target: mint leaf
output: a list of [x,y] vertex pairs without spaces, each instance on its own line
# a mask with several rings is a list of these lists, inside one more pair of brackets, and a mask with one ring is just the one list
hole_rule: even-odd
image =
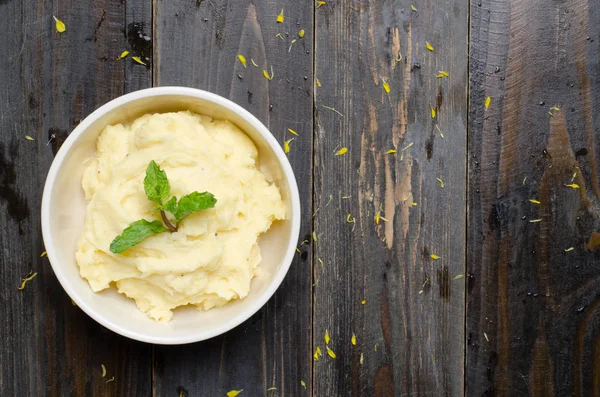
[[197,192],[193,192],[180,198],[175,212],[168,211],[174,213],[177,223],[189,215],[196,212],[214,207],[217,201],[213,194],[206,192],[201,193]]
[[176,197],[173,197],[163,205],[158,205],[157,208],[158,209],[162,211],[166,211],[169,212],[175,216],[177,208],[177,201]]
[[165,172],[161,169],[153,159],[149,164],[146,170],[146,175],[144,179],[144,187],[147,198],[152,201],[160,205],[166,200],[167,200],[170,194],[170,185]]
[[150,222],[144,219],[131,223],[123,232],[112,241],[110,247],[110,251],[116,254],[119,254],[128,249],[138,244],[150,236],[163,232],[167,230],[160,221],[157,220]]

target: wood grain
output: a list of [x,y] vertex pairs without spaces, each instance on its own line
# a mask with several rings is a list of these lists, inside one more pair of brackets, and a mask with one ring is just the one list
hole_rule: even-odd
[[[355,396],[462,395],[464,388],[464,350],[465,280],[459,277],[465,273],[466,151],[467,3],[460,1],[420,1],[412,11],[408,1],[346,1],[329,2],[316,10],[316,76],[323,87],[316,89],[314,200],[319,211],[313,220],[316,233],[313,342],[325,354],[314,363],[314,396]],[[324,339],[327,330],[332,339],[328,346],[337,355],[334,360],[327,355]],[[439,71],[448,71],[449,77],[435,78]],[[348,154],[336,156],[341,147],[348,147]],[[390,85],[389,95],[384,90],[383,81]],[[357,338],[356,347],[350,343],[353,333]],[[432,43],[433,51],[426,49],[426,42]],[[432,120],[431,107],[437,113]]]
[[[70,130],[89,113],[105,102],[124,93],[124,63],[112,61],[126,47],[122,32],[125,20],[124,5],[110,1],[58,1],[50,2],[26,1],[0,1],[0,24],[7,33],[0,42],[0,132],[0,236],[1,297],[0,314],[3,325],[0,330],[0,396],[61,395],[94,396],[125,395],[136,389],[136,395],[150,395],[151,346],[131,342],[104,329],[73,305],[58,283],[46,258],[39,257],[44,250],[41,236],[39,210],[43,184],[51,161]],[[21,280],[31,270],[39,275],[27,284],[23,291],[16,290]],[[66,24],[67,31],[60,35],[54,30],[53,13]],[[107,378],[102,378],[101,363],[107,368]],[[24,138],[31,135],[33,142]]]
[[[600,64],[598,12],[600,2],[583,0],[560,2],[501,0],[483,0],[471,4],[469,187],[469,218],[468,261],[469,277],[467,326],[468,330],[467,363],[468,395],[509,396],[582,396],[599,395],[600,263],[599,239],[600,225],[600,145],[600,83],[598,75]],[[492,100],[486,112],[483,106],[488,95]],[[578,189],[566,186],[574,182]]]
[[153,77],[152,69],[153,61],[153,0],[131,0],[125,2],[125,25],[124,29],[126,41],[123,45],[123,49],[127,49],[131,52],[131,56],[138,56],[147,64],[145,67],[133,61],[124,62],[125,72],[125,92],[129,92],[141,89],[152,87]]
[[[154,16],[155,34],[154,85],[181,85],[201,88],[229,98],[246,108],[261,120],[280,142],[295,137],[286,131],[289,127],[299,134],[291,144],[289,156],[299,185],[303,215],[301,230],[302,235],[310,233],[312,148],[312,72],[313,60],[312,29],[313,7],[310,2],[280,1],[276,4],[266,1],[160,1],[155,3]],[[154,394],[160,396],[186,392],[190,396],[217,396],[233,389],[244,389],[244,395],[255,396],[265,395],[268,388],[277,387],[277,391],[270,391],[268,396],[299,396],[308,393],[301,384],[302,380],[309,388],[311,381],[310,331],[311,309],[311,264],[310,247],[304,246],[302,255],[297,255],[283,284],[266,306],[249,320],[224,335],[202,343],[178,347],[156,346],[154,365]],[[271,74],[271,64],[275,77],[270,81],[263,77],[263,68]],[[278,24],[275,17],[284,9],[285,23]],[[238,54],[244,55],[247,61],[246,69],[237,59]],[[307,33],[299,41],[296,33],[302,28]],[[298,39],[289,52],[290,42]],[[260,68],[251,65],[252,58]]]
[[[317,7],[311,2],[230,0],[32,1],[0,0],[0,24],[7,33],[0,42],[0,195],[1,298],[0,395],[81,395],[90,396],[157,395],[224,395],[228,390],[243,389],[246,395],[282,396],[349,396],[458,395],[487,396],[600,396],[600,77],[600,0],[545,1],[483,0],[471,2],[469,22],[466,1],[449,0],[406,1],[339,0]],[[293,138],[289,156],[296,173],[303,202],[302,240],[307,239],[281,288],[260,313],[227,334],[202,343],[181,347],[151,346],[130,341],[102,328],[69,301],[44,258],[39,219],[41,191],[50,162],[72,129],[93,110],[115,96],[152,85],[191,85],[231,98],[264,121],[280,142]],[[142,58],[147,66],[116,58],[124,49]],[[469,139],[467,144],[467,43],[469,47]],[[16,289],[29,270],[39,273],[22,291]],[[55,32],[52,14],[66,22],[66,33]],[[336,359],[329,357],[324,339],[327,330]],[[272,65],[275,76],[270,82],[262,76]],[[280,25],[274,20],[283,7],[286,21]],[[315,361],[311,356],[318,345],[324,354]],[[246,69],[236,59],[237,53],[249,60]],[[101,363],[107,368],[107,378],[101,377]],[[287,127],[299,132],[298,138],[288,134]],[[348,148],[346,155],[334,155],[342,147]],[[434,77],[443,69],[449,77]]]

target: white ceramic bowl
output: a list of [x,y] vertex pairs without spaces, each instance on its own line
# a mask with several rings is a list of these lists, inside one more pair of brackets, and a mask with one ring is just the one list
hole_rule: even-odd
[[[134,92],[113,100],[95,111],[79,124],[64,142],[51,165],[44,188],[41,212],[43,238],[50,263],[59,281],[67,293],[80,308],[99,323],[117,333],[139,341],[160,344],[183,344],[204,340],[221,334],[237,326],[258,311],[274,293],[286,275],[294,255],[300,227],[300,209],[298,188],[290,164],[280,145],[264,125],[245,109],[222,97],[202,90],[180,87],[159,87]],[[178,110],[186,110],[233,122],[253,140],[258,149],[260,167],[269,167],[281,192],[287,211],[286,221],[276,223],[259,239],[263,260],[261,267],[267,272],[253,279],[249,295],[220,308],[203,312],[187,307],[175,310],[173,319],[168,323],[155,322],[137,308],[134,301],[120,294],[113,288],[97,293],[92,292],[87,281],[81,277],[75,260],[76,244],[82,232],[86,203],[81,185],[84,161],[95,155],[97,137],[104,127],[111,124],[129,122],[146,113],[159,113]]]

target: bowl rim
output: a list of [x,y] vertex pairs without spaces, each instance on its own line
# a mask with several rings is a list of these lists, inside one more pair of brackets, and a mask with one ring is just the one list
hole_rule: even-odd
[[[71,132],[58,151],[49,169],[44,186],[41,205],[41,221],[42,235],[47,255],[54,273],[62,287],[74,302],[89,316],[100,324],[116,333],[141,342],[166,345],[174,345],[198,342],[220,335],[238,326],[260,310],[274,294],[287,274],[293,259],[300,230],[301,211],[298,187],[290,162],[276,139],[265,125],[247,110],[230,100],[211,92],[189,87],[168,86],[143,89],[129,93],[111,100],[91,113]],[[59,262],[54,247],[54,239],[50,231],[50,198],[59,169],[79,136],[83,135],[94,122],[104,115],[125,104],[144,98],[157,96],[180,96],[197,98],[208,101],[234,112],[250,123],[265,140],[276,156],[282,168],[290,190],[292,222],[291,236],[282,263],[265,291],[247,308],[238,315],[229,319],[223,324],[210,330],[179,337],[155,337],[128,330],[103,316],[102,313],[91,308],[75,292],[66,276],[59,265],[54,264]]]

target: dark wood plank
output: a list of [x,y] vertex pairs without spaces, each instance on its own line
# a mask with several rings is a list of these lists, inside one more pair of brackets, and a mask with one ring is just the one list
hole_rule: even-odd
[[[415,10],[411,10],[409,1],[345,1],[329,2],[316,9],[316,75],[323,87],[316,89],[315,174],[315,206],[320,210],[314,218],[317,240],[315,250],[315,291],[313,343],[325,353],[314,365],[314,394],[320,396],[350,396],[462,395],[464,387],[464,352],[465,280],[459,277],[465,273],[466,169],[467,2],[450,0],[426,0],[415,2]],[[334,360],[325,351],[324,333],[327,329],[332,339],[328,346],[338,355]],[[342,147],[348,147],[348,153],[341,156],[334,155]],[[435,78],[441,70],[449,72],[449,77]],[[383,80],[390,84],[389,96],[383,89]],[[356,347],[351,344],[352,333],[357,337]],[[426,40],[432,44],[434,51],[426,49]],[[431,106],[437,112],[434,120],[431,116]],[[377,225],[375,219],[378,211],[382,217]],[[398,153],[386,154],[395,147]],[[334,107],[340,114],[324,107]],[[325,263],[321,270],[319,258]],[[443,189],[436,178],[444,182]]]
[[[467,363],[468,395],[520,396],[600,396],[600,178],[600,116],[600,82],[597,75],[600,65],[600,2],[583,0],[564,2],[493,0],[482,0],[471,4],[471,12],[469,188],[468,301],[468,332]],[[491,97],[490,107],[484,111],[485,99]],[[579,190],[564,186],[572,183],[579,185]],[[540,205],[532,204],[529,199],[540,200]]]
[[[150,395],[151,346],[135,343],[104,329],[73,305],[58,283],[46,258],[39,257],[44,250],[41,236],[39,211],[42,189],[46,174],[54,155],[72,128],[95,108],[124,92],[124,62],[113,61],[125,47],[123,32],[125,17],[124,5],[113,1],[85,1],[73,2],[62,0],[48,3],[34,1],[0,1],[0,24],[6,33],[0,41],[0,124],[0,225],[1,266],[0,288],[2,299],[0,310],[3,325],[0,330],[0,396],[54,395],[117,396],[129,395],[133,389],[136,395]],[[31,269],[39,274],[21,291],[16,290],[21,280]],[[53,13],[66,23],[67,31],[59,35],[54,28]],[[107,368],[107,378],[101,377],[101,363]],[[25,140],[26,135],[33,137],[34,141]]]
[[[289,155],[299,185],[303,211],[302,234],[310,234],[312,147],[312,26],[313,6],[311,2],[281,1],[276,5],[267,1],[213,1],[165,1],[155,3],[155,25],[156,31],[154,77],[155,85],[181,85],[202,88],[232,99],[256,115],[281,142],[292,137],[286,130],[291,128],[298,132]],[[245,323],[224,335],[202,343],[177,347],[155,346],[154,394],[161,396],[185,390],[189,396],[222,395],[233,389],[244,389],[244,396],[265,396],[267,388],[276,387],[269,395],[298,396],[308,393],[301,385],[301,380],[310,388],[311,376],[310,344],[311,292],[311,253],[304,247],[305,254],[298,255],[280,289],[262,310]],[[263,77],[262,70],[272,65],[276,77],[270,82]],[[301,28],[307,33],[288,51],[289,45]],[[276,16],[284,8],[285,22],[277,25]],[[246,70],[237,59],[237,54],[243,54],[247,60]],[[261,68],[251,66],[251,57]],[[281,32],[283,40],[275,36]]]
[[152,39],[153,33],[153,0],[131,0],[125,2],[125,25],[126,42],[123,46],[134,55],[139,56],[147,65],[145,67],[134,62],[124,62],[125,66],[125,91],[128,92],[151,87],[152,83],[153,43]]

